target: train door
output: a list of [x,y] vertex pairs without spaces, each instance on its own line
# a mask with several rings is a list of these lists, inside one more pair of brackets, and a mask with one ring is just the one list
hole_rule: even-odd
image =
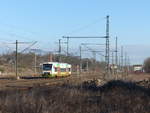
[[60,64],[57,64],[57,76],[61,76],[61,73]]

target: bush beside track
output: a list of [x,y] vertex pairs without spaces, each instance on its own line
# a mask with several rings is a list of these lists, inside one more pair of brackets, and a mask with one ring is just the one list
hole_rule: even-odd
[[74,85],[68,84],[49,86],[41,86],[37,87],[27,90],[24,91],[20,90],[13,90],[1,91],[0,94],[0,109],[1,113],[150,113],[150,89],[143,86],[138,85],[135,83],[119,81],[111,81],[101,86],[92,85],[83,83],[80,85]]

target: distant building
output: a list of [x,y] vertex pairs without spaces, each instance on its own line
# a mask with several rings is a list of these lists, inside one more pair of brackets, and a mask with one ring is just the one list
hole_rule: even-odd
[[117,65],[113,64],[110,64],[110,68],[116,70],[118,68]]
[[140,73],[144,72],[143,69],[143,65],[133,65],[133,72],[136,73]]

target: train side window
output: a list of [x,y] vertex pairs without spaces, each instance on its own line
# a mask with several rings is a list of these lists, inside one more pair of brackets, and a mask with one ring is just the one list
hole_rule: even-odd
[[66,72],[66,68],[61,68],[61,72]]
[[69,73],[71,70],[71,68],[68,68]]

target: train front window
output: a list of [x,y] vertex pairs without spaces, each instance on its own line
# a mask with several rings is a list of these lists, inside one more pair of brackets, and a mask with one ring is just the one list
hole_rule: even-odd
[[52,64],[43,64],[43,70],[51,70],[52,68]]

